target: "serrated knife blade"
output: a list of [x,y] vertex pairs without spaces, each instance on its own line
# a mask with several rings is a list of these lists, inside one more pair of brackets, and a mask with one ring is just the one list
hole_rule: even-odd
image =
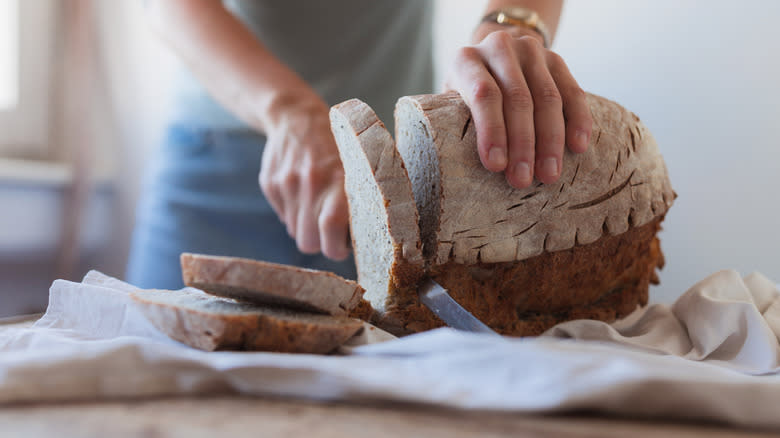
[[417,291],[420,301],[449,326],[458,330],[481,333],[489,333],[494,335],[498,334],[465,309],[454,299],[453,299],[443,287],[430,278],[426,278]]

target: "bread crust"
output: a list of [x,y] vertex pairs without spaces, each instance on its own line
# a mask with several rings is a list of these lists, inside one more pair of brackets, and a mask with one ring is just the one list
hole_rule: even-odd
[[575,154],[566,150],[563,159],[562,173],[558,183],[546,185],[536,183],[527,188],[518,190],[508,185],[502,173],[491,173],[482,166],[477,153],[476,136],[469,109],[457,94],[411,96],[400,99],[396,111],[414,111],[432,139],[439,161],[441,180],[439,186],[440,206],[436,230],[433,265],[442,265],[452,261],[461,264],[508,262],[537,256],[545,252],[564,250],[576,245],[594,242],[603,236],[622,234],[632,227],[639,227],[666,213],[676,196],[671,187],[666,167],[653,137],[637,116],[614,102],[591,94],[586,95],[595,122],[587,153]]
[[[396,107],[396,137],[403,160],[408,162],[422,228],[424,274],[433,277],[465,308],[500,333],[518,336],[537,335],[557,323],[582,317],[610,322],[647,303],[649,283],[658,283],[656,270],[664,264],[657,235],[663,218],[676,197],[655,140],[637,116],[612,101],[590,94],[586,97],[594,120],[593,132],[587,153],[577,154],[565,151],[562,175],[557,183],[546,185],[538,183],[520,191],[509,186],[503,173],[491,173],[482,167],[476,148],[476,134],[468,107],[456,93],[402,97]],[[417,275],[399,278],[398,270],[393,270],[383,312],[375,319],[378,326],[399,336],[444,325],[417,297]],[[423,162],[432,156],[419,153],[427,145],[435,152],[429,164]],[[395,266],[403,266],[405,255],[396,251]],[[362,148],[371,148],[372,137],[360,138]],[[364,106],[345,105],[339,109],[367,111]],[[389,140],[382,134],[384,149]],[[426,165],[436,166],[434,173]]]
[[[363,326],[361,321],[349,318],[265,308],[239,303],[231,299],[209,296],[193,288],[180,291],[135,291],[130,297],[139,304],[143,313],[155,327],[173,339],[195,348],[207,351],[222,350],[241,350],[298,353],[325,354],[334,350],[356,334]],[[218,310],[208,310],[216,305],[220,306]],[[175,294],[176,301],[169,300]]]
[[280,306],[340,316],[346,315],[360,304],[364,291],[362,287],[353,281],[345,279],[330,272],[320,271],[243,258],[183,253],[180,258],[184,283],[188,286],[195,287],[213,295],[231,298],[256,304]]
[[[351,237],[356,254],[359,282],[370,289],[371,278],[378,275],[385,279],[383,290],[370,290],[366,296],[378,310],[383,309],[386,296],[402,285],[416,284],[423,274],[424,262],[418,224],[419,217],[411,190],[409,176],[391,135],[370,107],[357,99],[352,99],[333,107],[330,112],[331,126],[338,143],[341,159],[345,164],[347,194],[350,204],[350,219]],[[359,222],[356,212],[367,207],[355,188],[360,180],[369,176],[376,186],[365,188],[379,191],[374,194],[381,198],[383,207],[381,222],[372,226],[386,228],[386,234],[378,237],[387,240],[392,248],[388,266],[375,266],[377,257],[372,260],[363,260],[358,248],[374,246],[376,242],[370,241],[370,237],[361,232],[361,226],[367,226]],[[368,166],[357,166],[354,171],[348,162],[349,158],[364,161]],[[363,310],[362,315],[374,313]],[[371,175],[357,174],[370,172]]]
[[[648,286],[664,263],[657,234],[663,217],[616,236],[609,235],[595,242],[556,252],[548,252],[536,257],[514,262],[465,265],[452,262],[437,267],[431,274],[432,278],[443,286],[456,301],[482,321],[501,334],[516,336],[538,335],[558,323],[569,320],[585,318],[611,322],[646,304],[648,299]],[[397,290],[383,317],[376,324],[397,336],[445,326],[428,308],[421,304],[414,289]]]

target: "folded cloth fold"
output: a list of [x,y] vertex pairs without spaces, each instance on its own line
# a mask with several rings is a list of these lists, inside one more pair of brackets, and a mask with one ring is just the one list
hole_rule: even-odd
[[627,317],[610,325],[594,321],[580,320],[561,324],[549,330],[546,335],[555,337],[585,340],[608,341],[616,344],[633,347],[649,352],[672,355],[735,369],[748,374],[771,374],[780,372],[780,320],[780,294],[776,285],[760,273],[753,273],[742,279],[736,271],[725,270],[716,273],[699,282],[678,298],[672,306],[654,305],[633,313]]
[[32,328],[0,328],[0,402],[85,399],[204,393],[227,390],[248,394],[268,394],[332,400],[406,401],[465,409],[486,409],[521,412],[555,412],[582,410],[633,416],[716,420],[744,426],[780,428],[780,341],[780,293],[774,283],[759,273],[742,278],[735,271],[721,271],[697,283],[671,306],[651,305],[611,325],[596,321],[571,321],[554,327],[539,338],[504,338],[440,329],[399,339],[360,339],[338,356],[319,356],[237,352],[201,352],[171,340],[150,325],[127,297],[135,287],[93,271],[80,284],[58,280],[52,285],[48,311]]

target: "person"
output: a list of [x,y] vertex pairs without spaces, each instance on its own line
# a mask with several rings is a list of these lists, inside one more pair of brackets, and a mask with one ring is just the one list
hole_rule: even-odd
[[[129,282],[145,288],[179,288],[182,284],[178,255],[184,251],[245,257],[326,270],[354,279],[355,271],[348,244],[349,220],[341,164],[329,124],[329,106],[356,96],[367,102],[387,125],[391,125],[393,105],[399,96],[433,92],[432,39],[433,1],[407,0],[331,0],[323,3],[304,0],[152,0],[146,6],[155,31],[180,58],[187,69],[176,78],[166,137],[152,164],[139,205],[127,275]],[[458,50],[443,88],[459,92],[472,111],[481,161],[489,171],[505,173],[508,183],[517,188],[529,186],[534,178],[546,184],[558,180],[565,146],[577,153],[586,150],[592,128],[586,97],[562,59],[545,45],[556,31],[563,0],[488,0],[484,16],[473,33],[473,44]]]

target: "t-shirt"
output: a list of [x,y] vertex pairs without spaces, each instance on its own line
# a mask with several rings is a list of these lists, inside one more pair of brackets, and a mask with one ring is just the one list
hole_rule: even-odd
[[[431,0],[224,0],[225,6],[246,25],[257,38],[277,57],[306,80],[331,105],[356,97],[368,103],[388,126],[392,126],[393,109],[395,102],[400,96],[432,92],[432,23],[433,6]],[[213,128],[235,128],[245,125],[217,103],[188,71],[180,71],[176,80],[171,108],[171,121]]]

